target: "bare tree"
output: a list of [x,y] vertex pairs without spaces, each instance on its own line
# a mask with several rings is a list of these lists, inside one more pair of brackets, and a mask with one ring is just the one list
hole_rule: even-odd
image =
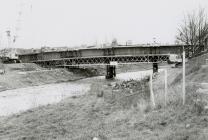
[[207,42],[208,34],[208,20],[207,16],[205,12],[205,9],[200,8],[198,12],[193,11],[192,13],[188,13],[188,14],[184,16],[184,18],[183,22],[178,29],[178,32],[176,38],[177,42],[186,44],[187,45],[191,45],[191,53],[194,54],[198,49],[202,49],[202,47],[204,47],[206,40]]

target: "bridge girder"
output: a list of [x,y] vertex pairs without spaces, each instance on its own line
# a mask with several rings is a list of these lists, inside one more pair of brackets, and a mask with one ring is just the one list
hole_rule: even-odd
[[105,56],[87,57],[81,57],[65,58],[61,59],[45,60],[33,61],[33,63],[34,63],[47,66],[68,66],[74,66],[99,65],[110,65],[108,64],[112,61],[116,61],[119,64],[125,64],[144,63],[160,63],[167,62],[169,58],[169,55],[165,54],[156,54],[152,55],[148,55],[132,56],[123,55],[119,56]]

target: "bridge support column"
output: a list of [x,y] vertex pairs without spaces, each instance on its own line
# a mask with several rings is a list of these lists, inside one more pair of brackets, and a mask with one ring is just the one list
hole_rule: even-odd
[[116,66],[114,65],[107,65],[106,68],[106,79],[112,79],[116,77]]
[[153,73],[159,72],[158,71],[158,63],[153,63]]

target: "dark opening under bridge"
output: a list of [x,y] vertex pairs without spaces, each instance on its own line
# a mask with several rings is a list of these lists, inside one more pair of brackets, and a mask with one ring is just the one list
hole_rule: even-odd
[[32,53],[24,54],[19,55],[19,59],[23,62],[29,63],[35,63],[45,67],[67,67],[101,65],[106,65],[107,70],[107,74],[106,78],[112,78],[116,76],[115,71],[116,65],[123,64],[147,63],[152,63],[153,65],[153,71],[157,71],[158,67],[158,63],[168,62],[170,54],[181,54],[182,50],[182,45],[162,45],[160,46],[119,46],[104,48],[88,48],[75,50],[57,51],[53,51],[45,52],[41,51],[36,53]]

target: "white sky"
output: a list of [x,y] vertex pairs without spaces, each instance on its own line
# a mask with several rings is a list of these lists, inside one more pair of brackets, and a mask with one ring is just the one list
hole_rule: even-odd
[[[15,28],[19,26],[21,30],[18,33],[19,37],[17,40],[15,47],[30,48],[37,48],[45,45],[53,47],[64,46],[72,46],[84,44],[90,45],[95,44],[96,40],[99,43],[110,42],[113,38],[117,38],[118,42],[123,43],[128,40],[132,40],[135,43],[152,43],[155,36],[157,42],[164,43],[174,43],[177,28],[182,21],[184,14],[200,7],[205,8],[208,12],[208,0],[0,0],[0,48],[6,47],[7,41],[5,30],[10,29],[12,35],[15,35]],[[18,11],[22,8],[21,22],[17,22],[18,16]],[[21,7],[21,3],[24,3]]]

